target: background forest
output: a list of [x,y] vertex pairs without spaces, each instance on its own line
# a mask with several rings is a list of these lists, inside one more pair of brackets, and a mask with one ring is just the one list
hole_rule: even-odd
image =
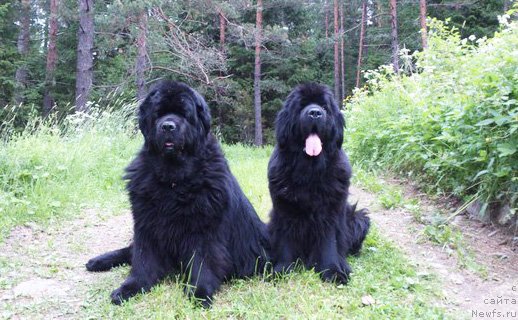
[[318,81],[330,85],[341,100],[350,95],[353,89],[364,85],[363,72],[391,62],[398,66],[397,50],[406,48],[411,52],[422,49],[425,43],[420,31],[423,15],[449,21],[450,25],[458,28],[461,36],[491,37],[498,28],[497,16],[509,9],[512,1],[506,0],[420,0],[379,1],[375,0],[323,0],[309,1],[287,0],[266,1],[232,0],[147,1],[125,0],[111,1],[77,0],[19,0],[0,3],[0,122],[16,113],[15,127],[23,128],[32,117],[51,115],[58,118],[78,110],[83,111],[99,106],[116,106],[143,97],[148,87],[160,78],[171,78],[187,82],[204,94],[211,107],[216,131],[225,142],[272,143],[272,128],[276,112],[292,87],[306,81]]

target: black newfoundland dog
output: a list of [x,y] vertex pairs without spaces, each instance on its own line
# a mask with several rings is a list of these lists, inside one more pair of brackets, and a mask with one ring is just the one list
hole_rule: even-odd
[[351,175],[351,168],[347,156],[341,148],[343,139],[344,119],[330,90],[325,86],[311,83],[299,86],[290,93],[276,119],[276,135],[277,143],[269,162],[268,170],[269,188],[273,204],[270,222],[268,226],[275,272],[291,271],[296,262],[301,262],[306,268],[315,268],[324,280],[339,283],[347,283],[351,269],[346,260],[346,255],[358,253],[369,229],[370,222],[365,210],[356,211],[347,201]]
[[117,304],[140,292],[147,291],[160,280],[174,272],[180,272],[185,275],[188,283],[186,291],[202,301],[203,306],[210,305],[212,296],[224,280],[234,277],[247,277],[263,270],[267,257],[268,242],[266,227],[261,221],[230,171],[217,140],[210,132],[210,114],[206,103],[200,94],[183,83],[166,81],[154,87],[140,106],[139,115],[139,127],[145,139],[143,148],[127,169],[126,176],[134,223],[134,235],[132,244],[128,247],[103,254],[90,260],[86,266],[89,271],[104,271],[122,264],[131,264],[130,276],[111,295],[112,302]]

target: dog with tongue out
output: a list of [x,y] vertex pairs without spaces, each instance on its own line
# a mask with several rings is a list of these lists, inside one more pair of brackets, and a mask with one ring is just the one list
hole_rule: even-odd
[[342,148],[344,125],[344,119],[329,88],[321,84],[309,83],[297,87],[289,95],[277,116],[275,127],[276,137],[276,144],[268,165],[269,188],[273,206],[268,227],[272,250],[271,254],[275,273],[290,272],[298,263],[319,273],[323,280],[343,284],[349,280],[351,269],[346,260],[347,254],[358,254],[371,224],[366,209],[356,210],[356,206],[348,203],[349,188],[352,171],[348,158]]

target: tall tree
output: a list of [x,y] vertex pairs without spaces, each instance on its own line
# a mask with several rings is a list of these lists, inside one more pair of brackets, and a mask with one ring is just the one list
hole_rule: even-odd
[[328,2],[329,1],[325,0],[324,4],[325,20],[324,29],[325,27],[325,39],[328,40],[329,21],[329,13]]
[[43,115],[46,116],[50,113],[54,104],[53,91],[56,82],[55,79],[55,75],[57,59],[57,51],[56,44],[57,40],[58,22],[58,0],[50,0],[50,16],[48,26],[48,33],[47,56],[45,79],[45,85],[43,103]]
[[27,60],[29,52],[30,30],[30,0],[21,0],[20,20],[19,27],[20,29],[18,37],[17,44],[18,52],[22,59],[21,65],[17,68],[15,76],[15,80],[16,84],[15,89],[15,96],[14,98],[15,104],[20,104],[24,102],[24,91],[27,86],[28,82],[28,77]]
[[341,74],[340,81],[341,87],[340,94],[341,92],[340,99],[340,105],[341,105],[345,97],[345,75],[344,42],[344,3],[340,3],[339,9],[340,27],[340,66],[341,64],[340,73]]
[[221,51],[223,53],[225,50],[225,45],[226,25],[226,18],[221,8],[217,8],[219,20],[219,39]]
[[391,27],[391,38],[392,56],[392,60],[394,71],[399,74],[399,51],[398,32],[397,27],[398,23],[397,18],[397,0],[390,0],[390,5]]
[[87,111],[87,103],[92,86],[93,80],[93,53],[94,31],[94,0],[78,0],[79,12],[79,22],[78,35],[77,56],[76,79],[76,92],[75,107],[77,111]]
[[334,0],[334,39],[333,37],[334,43],[334,94],[337,101],[340,99],[340,76],[339,72],[340,68],[339,47],[338,39],[339,37],[339,28],[338,17],[339,13],[338,6],[338,0]]
[[147,8],[143,8],[138,15],[138,24],[139,30],[136,45],[137,43],[137,55],[135,65],[136,84],[137,90],[137,99],[140,100],[144,99],[147,92],[145,82],[145,75],[147,56],[147,41],[148,19],[148,13]]
[[427,36],[426,15],[426,0],[419,0],[420,8],[420,17],[421,35],[422,45],[423,49],[427,48]]
[[257,146],[261,146],[263,142],[262,133],[261,105],[261,89],[260,85],[261,77],[261,60],[260,56],[261,52],[262,32],[262,24],[263,14],[262,16],[263,7],[262,0],[257,0],[256,19],[255,42],[254,86],[254,102],[255,124],[255,129],[254,144]]
[[358,48],[358,58],[356,74],[356,88],[358,88],[360,84],[361,65],[362,65],[363,52],[365,37],[366,20],[367,10],[367,0],[362,0],[362,14],[361,19],[360,36]]

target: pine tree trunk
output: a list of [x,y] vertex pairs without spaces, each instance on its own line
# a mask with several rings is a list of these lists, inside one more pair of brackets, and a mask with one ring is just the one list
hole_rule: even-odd
[[362,0],[362,12],[361,21],[360,36],[358,52],[357,72],[356,75],[356,88],[358,88],[360,84],[361,68],[362,64],[363,52],[365,35],[366,21],[367,6],[367,2],[366,0]]
[[18,36],[17,44],[17,48],[22,60],[22,65],[16,70],[15,79],[16,84],[15,85],[14,101],[17,105],[24,102],[24,92],[28,84],[28,70],[26,64],[29,51],[30,31],[30,0],[21,0],[22,8],[20,15],[20,32]]
[[256,26],[255,43],[255,58],[254,81],[254,102],[255,124],[255,131],[254,144],[257,146],[261,146],[263,142],[262,135],[261,105],[261,91],[260,87],[261,75],[261,62],[260,58],[262,37],[262,0],[257,0]]
[[390,4],[391,26],[391,36],[392,56],[392,60],[394,71],[399,74],[399,45],[398,41],[397,20],[397,4],[396,0],[390,0]]
[[377,0],[375,1],[376,5],[376,21],[377,27],[381,28],[383,25],[382,18],[383,14],[383,10],[381,2],[381,0]]
[[55,73],[57,61],[57,51],[56,44],[57,40],[58,22],[58,0],[50,0],[50,13],[48,38],[47,55],[46,69],[45,80],[45,85],[43,101],[43,116],[47,116],[51,112],[54,105],[54,99],[52,95],[53,90],[55,86]]
[[81,111],[86,112],[88,107],[87,103],[92,86],[93,80],[93,56],[94,26],[93,22],[94,14],[94,0],[78,0],[79,10],[79,20],[78,37],[77,56],[76,79],[76,98],[75,105],[76,111]]
[[137,55],[135,65],[136,82],[137,92],[137,99],[141,100],[145,98],[147,92],[145,82],[146,59],[147,57],[147,40],[148,18],[148,14],[147,9],[143,9],[139,14],[138,18],[139,28],[139,32],[137,40]]
[[222,53],[225,52],[225,45],[226,39],[225,41],[226,31],[226,20],[220,8],[218,13],[219,17],[219,27],[220,37],[219,42],[220,40],[220,49]]
[[427,44],[427,36],[426,15],[427,9],[426,4],[426,0],[419,0],[420,6],[420,17],[421,35],[422,45],[423,49],[426,49],[428,45]]
[[334,0],[334,57],[334,93],[336,101],[339,102],[340,96],[340,79],[339,70],[340,72],[339,45],[338,41],[339,35],[338,12],[338,0]]
[[327,43],[328,38],[329,22],[329,17],[328,2],[329,1],[325,0],[324,4],[325,16],[325,33],[326,45]]
[[340,3],[339,11],[340,21],[340,62],[341,66],[340,70],[341,75],[340,79],[341,87],[340,106],[342,104],[345,97],[345,71],[344,50],[344,4]]

